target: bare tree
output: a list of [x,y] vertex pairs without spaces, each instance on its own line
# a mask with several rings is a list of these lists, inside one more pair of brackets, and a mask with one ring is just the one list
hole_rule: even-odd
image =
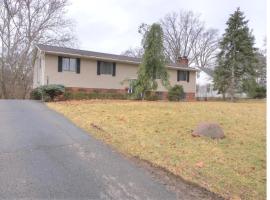
[[256,55],[257,61],[258,61],[256,65],[255,70],[257,75],[256,79],[257,83],[261,85],[262,86],[266,87],[267,79],[267,53],[266,40],[266,36],[263,40],[263,44],[261,48],[257,50]]
[[33,68],[37,54],[34,47],[38,43],[69,46],[74,45],[75,38],[72,33],[72,25],[71,21],[65,18],[67,0],[0,0],[0,44],[1,48],[0,53],[1,57],[0,68],[1,66],[0,77],[0,97],[5,98],[25,98],[31,89]]
[[143,53],[144,53],[143,49],[139,47],[135,48],[130,48],[127,50],[121,53],[121,55],[123,55],[137,58],[141,58],[143,57]]
[[129,56],[137,58],[142,58],[144,53],[143,45],[145,42],[146,37],[148,30],[149,32],[150,26],[148,24],[144,23],[142,23],[138,28],[138,33],[141,34],[142,37],[141,42],[141,46],[139,47],[134,48],[130,48],[125,51],[121,53],[122,55]]
[[213,60],[216,51],[218,47],[217,42],[217,31],[213,29],[206,30],[204,24],[200,20],[200,16],[195,14],[191,11],[181,11],[178,13],[174,12],[166,15],[161,21],[164,33],[164,43],[165,49],[168,59],[172,62],[176,62],[179,56],[186,56],[189,58],[190,64],[195,64],[199,67],[207,67]]
[[263,40],[263,44],[261,50],[261,52],[266,58],[267,54],[267,40],[266,35]]
[[191,54],[194,58],[194,63],[197,67],[202,68],[209,68],[213,69],[215,65],[216,57],[218,50],[218,37],[217,39],[218,31],[215,29],[208,29],[202,33],[198,36],[196,41],[192,47],[191,46],[192,52]]

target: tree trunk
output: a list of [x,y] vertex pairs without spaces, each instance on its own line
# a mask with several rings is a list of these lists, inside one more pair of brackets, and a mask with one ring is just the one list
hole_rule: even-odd
[[5,99],[7,99],[8,98],[7,93],[6,87],[4,73],[3,75],[4,71],[2,66],[2,71],[0,79],[2,80],[0,80],[1,88],[2,98]]
[[235,101],[235,80],[236,82],[235,78],[235,74],[236,60],[236,53],[235,46],[235,42],[233,42],[233,61],[231,73],[231,82],[230,91],[231,89],[230,94],[231,92],[230,96],[231,95],[230,99],[232,102]]
[[224,93],[223,91],[222,96],[223,101],[225,101],[226,100],[225,95],[225,91]]

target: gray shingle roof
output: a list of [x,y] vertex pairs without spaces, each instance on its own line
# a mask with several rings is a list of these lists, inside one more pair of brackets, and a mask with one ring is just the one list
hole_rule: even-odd
[[[129,63],[140,64],[142,59],[138,58],[121,55],[111,54],[98,52],[82,50],[64,47],[53,46],[51,45],[38,44],[37,47],[37,48],[46,53],[48,53],[60,55],[72,55],[76,56],[94,58],[108,60],[116,61],[121,62],[125,62]],[[168,67],[173,68],[186,69],[184,70],[196,71],[196,69],[194,68],[188,67],[184,65],[172,63],[173,64],[168,64]]]
[[214,73],[214,70],[209,68],[198,68],[202,71],[203,71],[210,76],[213,77]]

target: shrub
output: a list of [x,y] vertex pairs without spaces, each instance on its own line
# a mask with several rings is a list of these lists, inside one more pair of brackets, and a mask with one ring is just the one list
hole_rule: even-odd
[[65,90],[65,87],[62,85],[50,84],[52,85],[49,85],[43,86],[44,93],[50,97],[49,99],[52,100],[56,99],[54,98],[61,95],[64,94]]
[[75,100],[92,99],[126,99],[128,98],[128,94],[116,93],[101,93],[91,92],[93,93],[78,92],[74,93],[66,92],[64,94],[65,99],[68,100],[74,99]]
[[255,90],[255,93],[254,98],[266,98],[266,87],[262,86],[257,86]]
[[65,100],[73,99],[72,98],[72,93],[68,92],[64,92],[64,96],[63,94]]
[[65,87],[63,85],[51,84],[50,85],[46,85],[35,88],[31,93],[31,99],[47,101],[53,101],[55,98],[56,97],[61,95],[64,94],[65,90]]
[[172,87],[171,87],[168,92],[168,99],[171,101],[179,101],[183,99],[184,99],[184,94],[185,96],[183,88],[181,85],[176,85]]
[[145,94],[145,100],[150,101],[156,101],[160,99],[160,98],[156,92],[152,91],[146,91]]
[[266,98],[266,87],[260,85],[254,80],[256,79],[252,79],[248,80],[245,80],[243,86],[243,91],[247,93],[247,95],[251,98]]
[[37,100],[41,100],[42,98],[42,91],[41,87],[37,87],[39,88],[35,88],[35,89],[31,91],[30,96],[31,99]]

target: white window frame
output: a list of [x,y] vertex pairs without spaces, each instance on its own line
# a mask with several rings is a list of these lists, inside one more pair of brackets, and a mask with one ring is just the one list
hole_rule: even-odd
[[[76,72],[77,65],[77,61],[76,58],[64,57],[62,59],[62,69],[63,71]],[[74,66],[71,66],[71,62],[70,62],[71,60],[74,61]],[[67,63],[64,62],[66,59]]]

